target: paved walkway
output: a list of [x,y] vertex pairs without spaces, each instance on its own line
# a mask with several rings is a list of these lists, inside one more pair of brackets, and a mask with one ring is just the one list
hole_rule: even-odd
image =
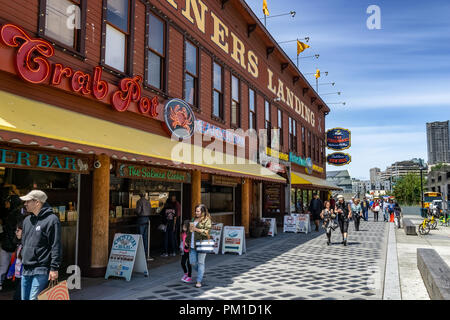
[[[428,300],[430,299],[417,266],[417,248],[426,248],[435,249],[445,262],[450,266],[450,227],[440,226],[439,223],[437,229],[433,230],[427,235],[410,236],[405,234],[404,229],[396,229],[397,244],[399,271],[402,296],[402,300]],[[424,219],[419,215],[405,215],[404,218],[409,218],[413,223],[417,225],[421,223]]]
[[149,279],[135,274],[130,282],[115,279],[99,280],[97,285],[77,291],[71,291],[71,299],[129,299],[133,300],[174,299],[180,300],[189,299],[197,299],[244,300],[249,299],[264,300],[268,299],[297,300],[307,299],[326,300],[382,299],[388,234],[388,224],[381,222],[362,222],[359,232],[355,232],[353,222],[350,226],[348,246],[340,245],[341,237],[338,229],[332,235],[332,245],[326,246],[326,237],[323,230],[307,234],[280,233],[274,238],[269,237],[256,239],[249,239],[247,243],[247,253],[241,256],[229,254],[223,255],[208,255],[206,261],[206,270],[203,288],[198,289],[192,284],[186,284],[180,281],[182,274],[179,262],[173,263],[151,270]]

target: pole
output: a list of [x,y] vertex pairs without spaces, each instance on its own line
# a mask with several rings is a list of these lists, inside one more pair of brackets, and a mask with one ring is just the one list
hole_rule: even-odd
[[423,210],[424,206],[423,195],[423,184],[422,171],[422,167],[420,170],[421,186],[421,215],[424,216]]
[[299,68],[299,56],[297,53],[297,68]]
[[316,91],[318,94],[318,78],[316,78]]
[[266,28],[266,15],[264,13],[264,24]]

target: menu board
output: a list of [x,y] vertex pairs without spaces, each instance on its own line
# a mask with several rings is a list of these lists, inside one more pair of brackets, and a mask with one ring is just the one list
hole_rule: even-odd
[[264,198],[265,204],[264,202],[265,209],[267,213],[280,213],[281,211],[281,185],[279,184],[266,184],[264,190]]

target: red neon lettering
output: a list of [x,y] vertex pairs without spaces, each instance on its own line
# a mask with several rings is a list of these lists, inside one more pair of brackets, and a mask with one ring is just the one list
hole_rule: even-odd
[[15,59],[17,71],[21,78],[32,83],[42,83],[47,79],[50,73],[51,67],[47,59],[48,58],[54,55],[54,48],[46,41],[38,39],[31,39],[24,30],[17,26],[10,24],[5,24],[0,31],[2,41],[6,45],[12,47],[19,47]]
[[78,71],[74,73],[74,74],[71,82],[72,90],[76,92],[80,92],[85,95],[91,93],[91,90],[89,89],[90,85],[90,75],[82,72]]
[[137,102],[141,97],[141,90],[139,82],[143,80],[141,76],[136,76],[133,78],[125,78],[120,81],[120,90],[116,91],[111,98],[111,102],[117,111],[122,112],[127,110],[131,102]]
[[158,116],[157,110],[158,104],[159,106],[159,101],[157,96],[155,96],[154,98],[153,96],[152,103],[150,111],[150,116],[154,117],[154,118]]
[[73,71],[70,67],[64,67],[60,64],[55,64],[52,78],[51,83],[53,85],[58,85],[60,84],[62,79],[61,79],[63,75],[68,78],[72,77]]
[[102,74],[102,68],[98,66],[94,68],[94,74],[92,88],[93,94],[96,99],[101,100],[107,95],[108,91],[108,84],[105,80],[101,80]]

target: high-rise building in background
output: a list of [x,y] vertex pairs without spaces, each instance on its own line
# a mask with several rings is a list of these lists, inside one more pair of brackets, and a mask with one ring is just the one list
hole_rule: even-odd
[[370,169],[370,182],[373,184],[378,180],[380,179],[380,168],[375,167]]
[[442,122],[438,122],[426,123],[427,133],[428,164],[433,165],[439,163],[450,163],[450,133],[449,120]]

